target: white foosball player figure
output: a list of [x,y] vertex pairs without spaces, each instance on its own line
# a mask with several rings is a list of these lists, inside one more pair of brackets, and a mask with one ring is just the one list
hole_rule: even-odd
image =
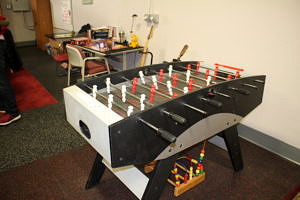
[[142,84],[146,84],[145,83],[144,75],[142,71],[139,71],[139,74]]
[[210,76],[208,76],[206,80],[206,84],[208,87],[211,83],[212,77]]
[[122,100],[125,104],[126,100],[126,91],[127,93],[126,85],[122,85],[121,88],[122,86],[121,90],[122,94]]
[[173,66],[171,65],[169,65],[168,72],[168,76],[171,77],[172,77]]
[[93,85],[92,94],[93,98],[96,98],[97,89],[97,85]]
[[141,94],[140,101],[140,109],[142,112],[145,108],[145,104],[144,103],[146,95],[145,94]]
[[110,78],[106,78],[106,85],[107,93],[110,93],[110,85],[111,83]]
[[192,71],[188,70],[186,72],[186,83],[188,83],[190,79],[191,72]]
[[108,97],[108,108],[111,109],[112,109],[113,98],[113,94],[109,94]]
[[157,79],[155,75],[152,75],[152,77],[153,85],[154,85],[156,90],[158,90],[158,88]]
[[172,86],[171,81],[167,81],[167,86],[169,93],[170,96],[173,96]]
[[188,93],[188,87],[185,87],[183,88],[184,94]]
[[128,106],[127,116],[130,116],[133,111],[133,106]]

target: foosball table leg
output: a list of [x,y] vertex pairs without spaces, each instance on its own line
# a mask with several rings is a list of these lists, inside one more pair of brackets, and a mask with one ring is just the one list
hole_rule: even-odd
[[243,163],[241,151],[238,134],[237,127],[236,125],[227,129],[222,132],[222,135],[225,141],[226,146],[231,160],[233,167],[235,171],[239,171],[239,170],[243,169]]
[[142,198],[142,200],[155,200],[159,199],[162,192],[167,181],[166,181],[170,174],[170,172],[178,156],[178,154],[176,154],[163,160],[158,161],[156,165],[154,170],[150,176],[149,181],[146,188]]
[[102,162],[103,157],[98,153],[97,154],[95,159],[91,170],[86,184],[85,187],[85,189],[89,189],[93,187],[98,184],[104,172],[106,167]]

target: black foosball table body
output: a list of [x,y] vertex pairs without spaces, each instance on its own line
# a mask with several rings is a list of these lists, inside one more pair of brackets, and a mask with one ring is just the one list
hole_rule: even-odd
[[[177,154],[198,143],[219,134],[223,136],[235,171],[242,169],[243,165],[237,134],[236,126],[242,119],[262,102],[265,80],[265,76],[237,77],[227,81],[225,71],[220,71],[212,76],[211,82],[204,82],[208,75],[194,69],[198,62],[190,61],[188,62],[179,62],[158,64],[109,74],[82,82],[64,89],[64,96],[67,116],[67,120],[76,130],[98,153],[86,187],[88,188],[96,184],[107,166],[139,199],[158,199],[161,192],[163,183],[167,177]],[[145,174],[135,166],[153,161],[154,160],[160,161],[151,176]],[[172,80],[169,70],[177,74],[182,81],[172,88],[173,92],[168,91],[166,80]],[[188,93],[181,88],[188,82],[185,76],[188,65],[192,68],[191,77],[195,79],[191,84]],[[150,92],[153,87],[153,76],[161,80],[157,81],[158,87],[156,95],[150,103],[152,93]],[[114,100],[112,108],[108,108],[107,95],[114,94]],[[126,85],[127,89],[126,93],[128,98],[126,102],[122,101],[122,85]],[[144,107],[142,110],[138,98],[143,93],[146,97]],[[134,107],[130,114],[125,111],[129,105]],[[137,85],[132,85],[132,79],[139,77]],[[141,70],[144,77],[144,82],[140,76]],[[134,91],[134,87],[138,88],[135,93],[129,94]],[[108,91],[107,84],[112,88]],[[110,82],[106,83],[109,77]]]

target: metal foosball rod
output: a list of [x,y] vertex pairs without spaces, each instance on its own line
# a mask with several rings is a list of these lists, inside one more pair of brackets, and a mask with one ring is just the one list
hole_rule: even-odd
[[217,101],[213,99],[206,98],[202,97],[199,97],[200,100],[204,101],[213,106],[218,108],[222,107],[223,103],[222,105],[222,102]]
[[[233,76],[236,75],[234,73],[226,71],[219,69],[218,71],[225,74]],[[202,66],[199,67],[205,69],[212,71],[214,71],[214,69],[208,67]],[[191,66],[195,66],[195,64],[191,64]]]
[[[204,87],[197,84],[192,83],[191,85],[198,88],[202,88]],[[176,81],[180,81],[179,82],[187,84],[187,82],[179,78],[177,78]],[[154,73],[159,76],[159,73],[158,72]],[[172,88],[177,89],[176,87],[172,86]],[[169,76],[169,80],[173,80],[170,78]]]
[[252,88],[257,89],[258,87],[254,85],[246,83],[242,83],[241,85],[246,86]]
[[[203,81],[207,82],[205,81],[208,81],[204,78],[201,78],[193,75],[190,75],[190,77]],[[176,70],[173,69],[174,72],[185,75],[185,72],[183,72]],[[210,83],[217,84],[215,83],[217,82],[213,81]]]
[[[130,96],[136,99],[136,100],[140,100],[140,96],[139,98],[138,96],[126,91],[125,93]],[[145,101],[145,105],[146,104],[152,107],[155,105],[149,102]],[[118,90],[122,91],[122,90],[113,84],[111,84],[112,87]]]
[[249,95],[250,93],[250,91],[242,88],[238,88],[229,86],[228,89],[230,89],[244,95]]
[[[186,119],[181,116],[171,112],[169,112],[165,109],[163,109],[162,112],[163,113],[170,117],[170,118],[176,122],[178,122],[180,124],[184,124],[186,121]],[[138,100],[139,100],[141,99],[137,96],[133,94],[127,92],[127,94],[131,95],[133,97]],[[122,91],[122,90],[113,84],[110,83],[110,86],[118,90]],[[146,101],[145,103],[149,105],[154,106],[153,104]],[[132,105],[137,108],[139,108],[136,105],[132,104],[130,105]],[[118,97],[120,98],[119,95]]]
[[[136,107],[134,108],[141,110],[142,112],[145,108],[145,103],[149,105],[150,107],[155,106],[152,104],[144,101],[145,99],[145,94],[142,100],[142,93],[141,97],[139,97],[135,95],[128,92],[127,93],[126,86],[126,85],[122,85],[122,90],[115,85],[110,82],[110,78],[107,78],[106,81],[107,87],[111,87],[117,90],[121,91],[122,95],[122,96],[119,95],[115,93],[115,97],[116,96],[120,99],[125,103],[130,104],[132,106],[134,106],[131,108],[128,107],[127,114],[128,116],[133,112],[133,107]],[[129,101],[126,101],[126,94],[127,94],[139,101],[140,101],[140,107],[133,103]],[[110,88],[108,91],[110,92]],[[124,89],[123,87],[124,86]]]
[[[215,62],[215,67],[222,67],[238,71],[244,71],[243,69],[239,68],[232,67],[216,63]],[[218,71],[224,74],[231,75],[231,76],[235,76],[236,75],[232,72],[227,71],[220,69],[218,69]],[[203,66],[200,66],[200,65],[201,60],[198,64],[197,62],[196,67],[199,63],[199,68],[200,67],[204,69],[210,70],[214,71],[214,69],[207,67]],[[191,66],[195,66],[195,64],[191,64]]]
[[[184,90],[181,89],[170,84],[170,86],[167,85],[169,84],[164,83],[161,81],[156,81],[156,85],[158,83],[167,87],[170,87],[170,89],[174,89],[183,93],[184,93]],[[151,81],[155,84],[152,77],[152,79],[148,78],[150,77],[144,76],[144,75],[142,71],[139,71],[139,74],[143,84],[145,84],[147,83],[143,80],[145,79],[149,80],[151,83]],[[156,76],[157,74],[158,75],[161,75],[156,72],[155,71],[155,75],[151,75],[154,76],[155,76],[155,78],[156,80]]]
[[[192,83],[191,85],[198,88],[202,88],[204,87],[197,84]],[[186,83],[187,82],[179,78],[177,78],[177,82],[178,81],[182,83]]]
[[170,117],[171,117],[171,119],[179,123],[179,124],[183,124],[182,125],[186,123],[187,120],[183,117],[174,113],[170,112],[166,111],[168,110],[163,109],[162,112],[163,113]]
[[[111,103],[116,106],[122,110],[126,113],[127,113],[128,109],[123,107],[123,106],[120,105],[114,102]],[[102,98],[106,100],[108,100],[108,96],[107,98],[106,96],[102,94],[97,91],[96,90],[96,94],[100,96]],[[92,90],[92,88],[86,84],[84,82],[84,86],[91,90]]]
[[210,92],[213,94],[216,94],[227,98],[231,98],[231,96],[217,91],[214,90]]
[[191,109],[200,113],[204,115],[205,115],[209,114],[205,111],[190,105],[185,103],[183,103],[183,105]]
[[[123,102],[129,104],[137,109],[139,109],[141,108],[136,105],[136,104],[129,102],[131,101],[127,101]],[[122,97],[119,95],[115,93],[113,93],[116,97],[122,100]]]
[[[156,91],[157,93],[162,96],[169,99],[171,99],[173,98],[157,90]],[[137,86],[141,87],[150,91],[151,89],[151,88],[141,84],[137,84]]]
[[255,81],[253,82],[262,83],[263,85],[264,81],[257,79],[252,81]]
[[[162,112],[163,113],[171,117],[171,119],[181,124],[184,124],[186,121],[186,119],[181,116],[171,112],[166,111],[168,110],[163,109]],[[136,95],[129,93],[127,94],[129,94],[133,97],[139,100],[139,96],[138,98]],[[112,84],[111,85],[112,87],[117,89],[120,90],[122,90],[116,86]],[[153,104],[146,101],[145,103],[150,105],[153,106],[154,106]]]
[[[172,89],[174,89],[183,93],[184,93],[184,89],[183,91],[182,89],[172,86],[171,85]],[[162,85],[167,86],[167,84],[159,81],[156,83],[158,83]],[[145,76],[146,79],[151,81],[151,79],[150,78]]]
[[163,129],[157,127],[150,123],[146,121],[141,118],[139,118],[140,123],[141,122],[150,128],[156,131],[156,134],[166,140],[170,142],[171,143],[177,142],[176,141],[176,136],[175,136],[169,132]]
[[[226,78],[216,75],[210,75],[210,76],[218,78],[224,80],[228,80]],[[202,72],[192,69],[190,69],[192,72],[197,73],[204,74],[206,73]],[[186,68],[182,66],[177,66],[183,69],[187,69]],[[210,70],[215,71],[213,69]],[[192,75],[191,76],[192,78]]]
[[[183,105],[184,105],[196,111],[201,113],[202,114],[206,115],[207,113],[207,112],[197,108],[188,104],[184,103]],[[150,90],[152,88],[148,88],[140,84],[137,84],[137,85],[146,89]],[[163,96],[167,97],[167,98],[171,99],[172,98],[168,96],[162,93],[160,94],[163,94]],[[125,77],[122,77],[127,80],[129,80]],[[160,93],[159,91],[156,92]]]
[[[240,77],[240,72],[244,71],[244,69],[233,67],[216,63],[215,64],[215,69],[212,69],[204,66],[200,66],[200,62],[199,61],[196,65],[196,69],[201,73],[203,73],[199,71],[200,67],[207,70],[209,74],[210,69],[211,70],[214,71],[214,75],[210,75],[213,76],[215,78],[217,78],[225,80],[231,80],[231,77],[234,76],[235,78],[235,79]],[[235,74],[231,72],[225,71],[221,69],[219,69],[219,67],[223,67],[228,69],[235,70]],[[227,74],[227,78],[220,76],[218,76],[218,73]],[[195,64],[191,64],[191,66],[195,66]]]
[[[156,91],[158,94],[168,99],[172,99],[173,98],[169,96],[164,94],[165,93],[159,92],[161,91]],[[138,84],[137,82],[137,86],[138,86],[145,89],[149,91],[151,90],[151,88],[143,85],[142,84]],[[128,81],[130,81],[130,80],[123,76],[122,78]]]

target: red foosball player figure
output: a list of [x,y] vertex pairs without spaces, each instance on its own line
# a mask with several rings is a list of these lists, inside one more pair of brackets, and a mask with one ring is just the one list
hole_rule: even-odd
[[232,78],[230,74],[227,76],[227,80],[231,80]]
[[160,69],[159,76],[159,81],[162,82],[163,81],[164,71],[163,69]]
[[216,66],[214,72],[214,78],[215,80],[217,75],[218,75],[219,68],[220,67]]
[[206,71],[205,78],[207,79],[210,73],[210,70],[208,68]]
[[187,66],[187,70],[191,70],[191,65],[189,63]]
[[132,93],[135,94],[136,93],[136,89],[138,81],[138,78],[135,77],[132,82]]
[[195,73],[199,73],[200,71],[200,62],[197,62],[196,66],[196,70],[197,72]]
[[155,87],[155,85],[152,85],[150,91],[150,95],[149,102],[154,102],[154,98],[156,90]]
[[177,74],[173,74],[173,82],[172,83],[173,87],[176,87],[177,83],[178,75]]
[[188,89],[190,91],[192,91],[193,87],[194,80],[192,77],[190,80],[189,78]]

